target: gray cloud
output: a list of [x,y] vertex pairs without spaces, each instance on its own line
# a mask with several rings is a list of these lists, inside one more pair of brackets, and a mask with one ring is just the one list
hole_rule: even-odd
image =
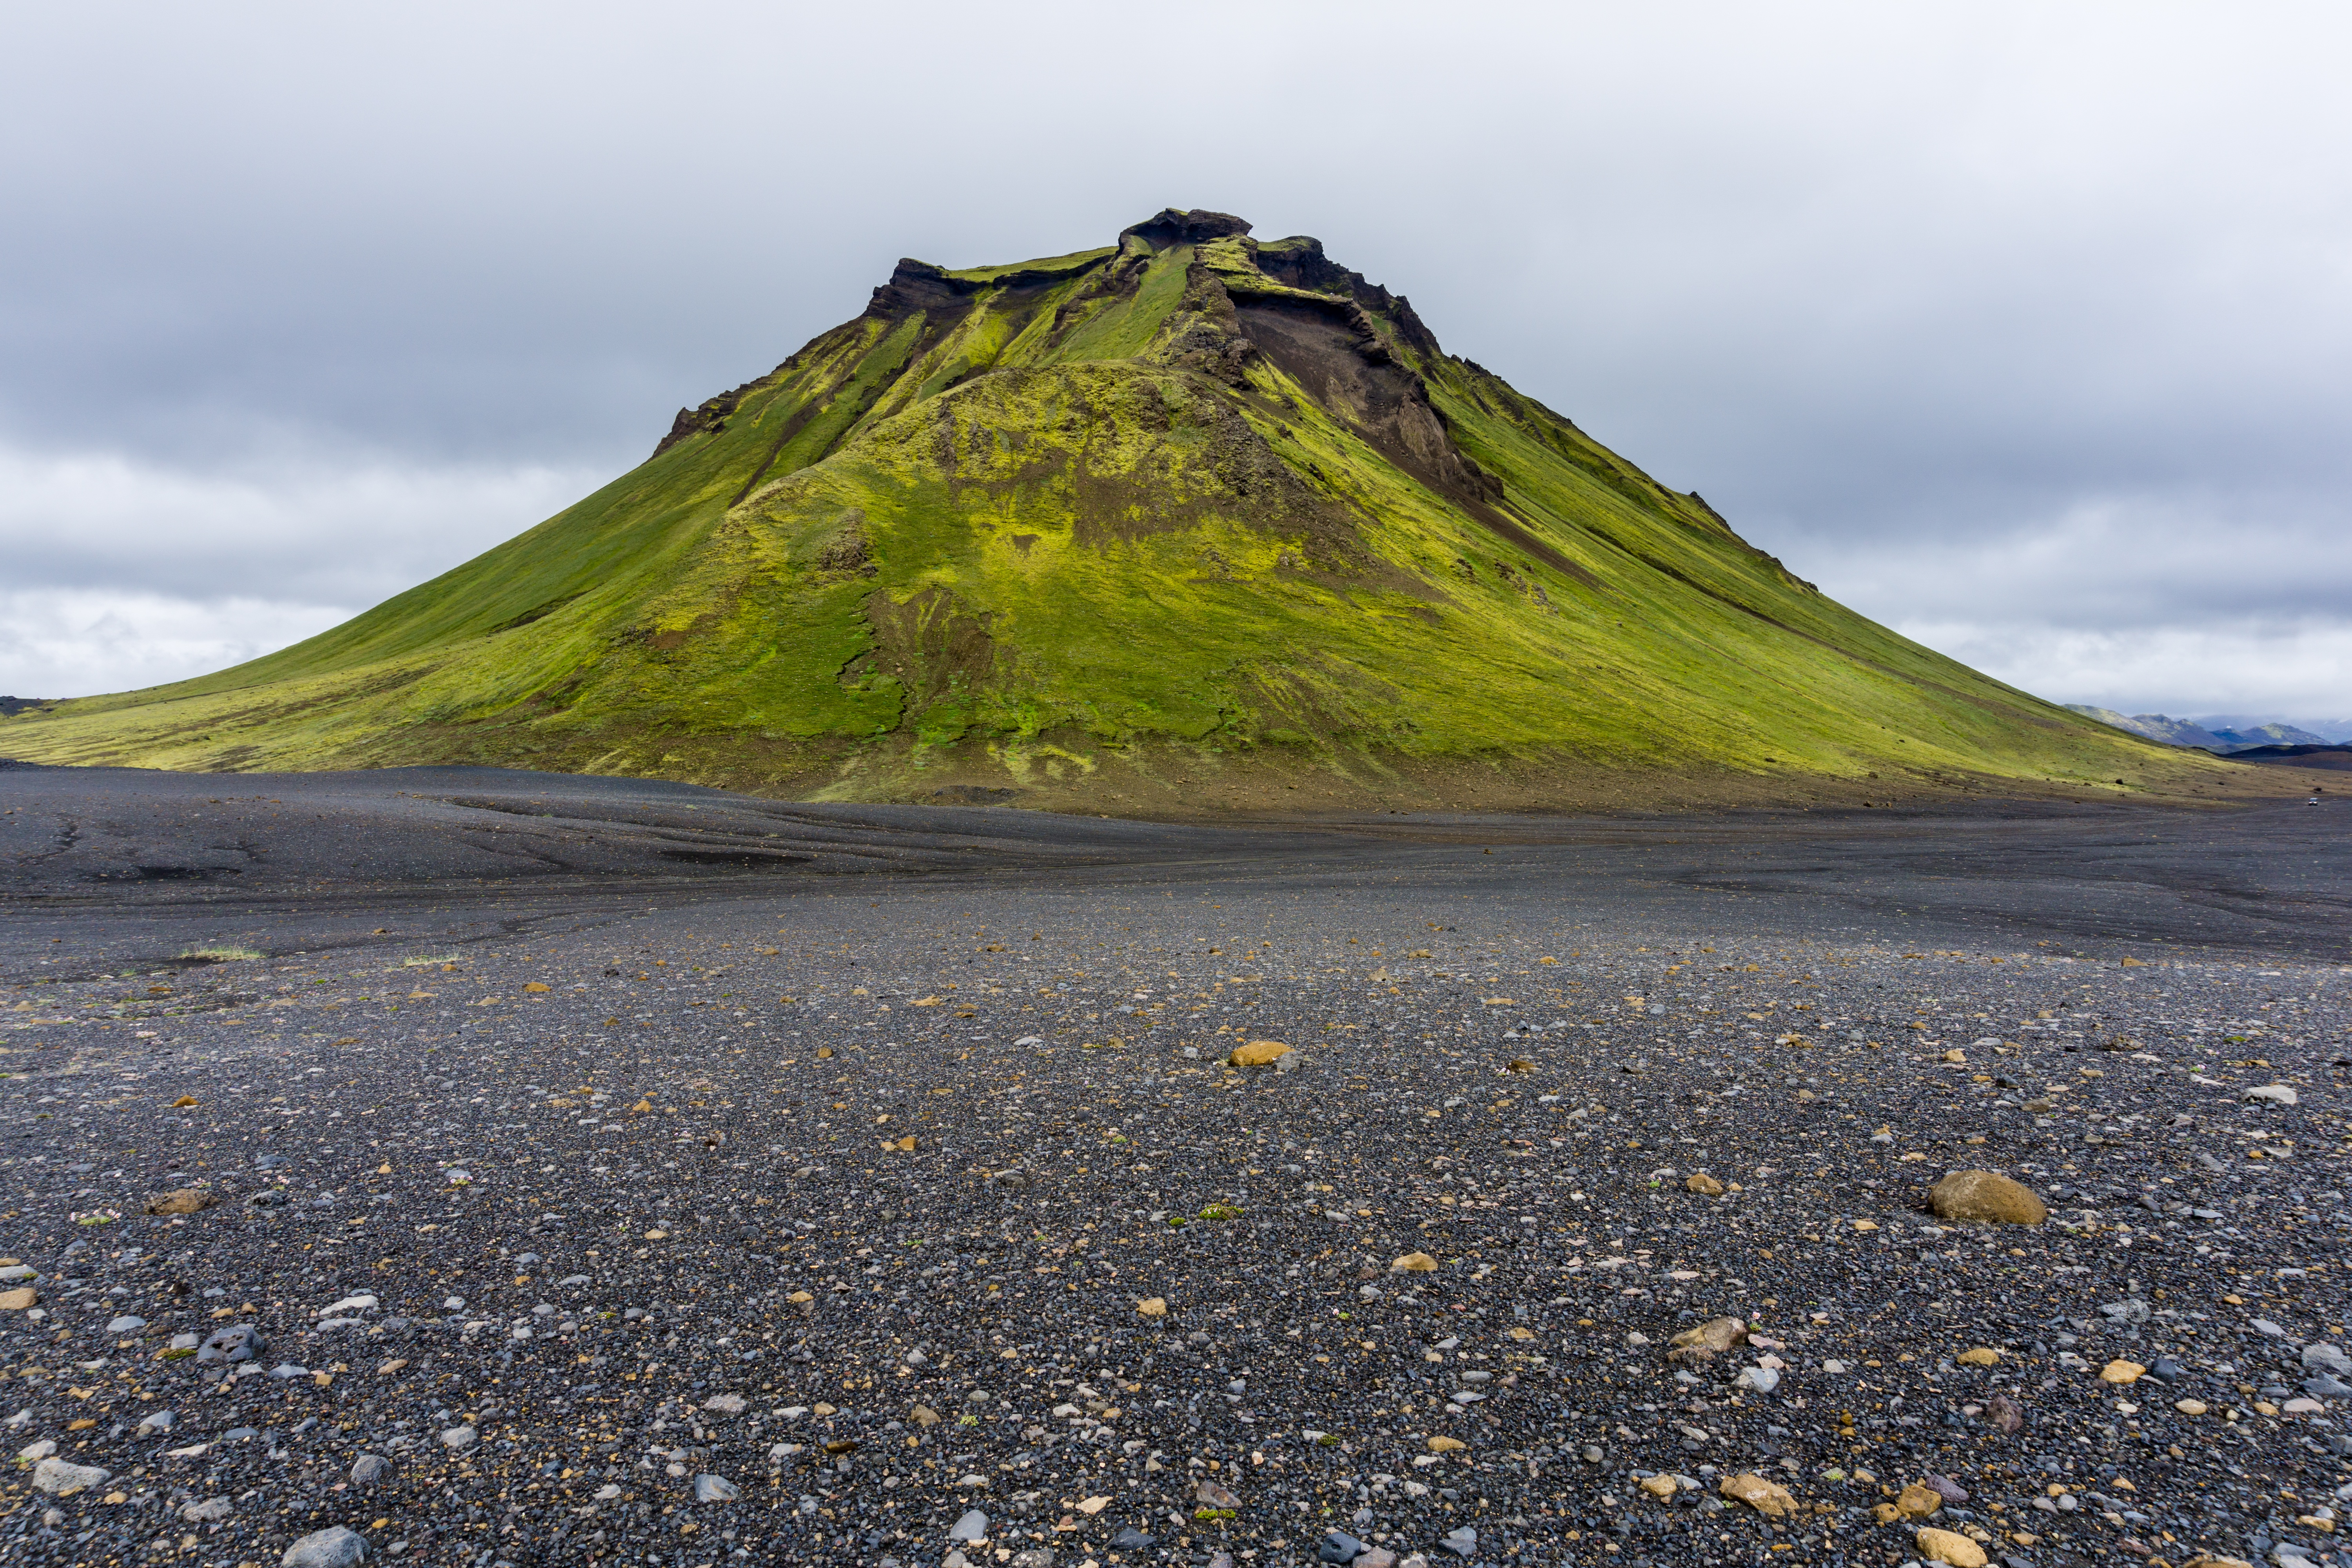
[[2342,712],[2347,684],[2352,234],[2351,109],[2331,78],[2352,23],[2335,8],[1738,6],[1214,6],[1127,15],[1089,5],[797,11],[717,3],[688,11],[427,5],[363,16],[292,5],[19,14],[0,103],[0,187],[17,240],[0,254],[0,532],[16,597],[52,607],[0,637],[0,688],[54,693],[194,672],[226,648],[311,629],[513,532],[646,453],[674,408],[747,378],[856,309],[899,254],[962,264],[1078,248],[1165,204],[1241,211],[1266,236],[1302,231],[1413,300],[1450,348],[1494,367],[1674,485],[1699,489],[1758,542],[1864,612],[2047,696],[2133,708]]

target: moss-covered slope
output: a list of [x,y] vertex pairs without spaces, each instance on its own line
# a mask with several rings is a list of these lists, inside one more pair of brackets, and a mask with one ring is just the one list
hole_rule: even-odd
[[249,771],[463,762],[672,776],[776,794],[885,798],[1023,789],[1039,802],[1110,811],[1408,797],[1415,803],[1574,805],[1677,793],[1724,799],[1951,788],[2180,787],[2217,763],[2147,744],[1986,679],[1841,607],[1743,541],[1699,497],[1672,492],[1475,363],[1445,354],[1406,301],[1330,262],[1311,238],[1261,244],[1221,214],[1165,212],[1100,251],[959,271],[906,260],[857,318],[817,338],[767,375],[684,412],[647,462],[542,524],[321,636],[215,676],[0,719],[0,754],[46,761]]

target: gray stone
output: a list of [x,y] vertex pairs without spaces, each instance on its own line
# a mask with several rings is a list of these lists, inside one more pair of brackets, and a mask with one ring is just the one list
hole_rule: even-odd
[[1736,1386],[1762,1394],[1769,1394],[1777,1388],[1780,1374],[1778,1370],[1759,1366],[1751,1366],[1742,1369],[1734,1380]]
[[267,1342],[254,1325],[247,1323],[230,1324],[215,1331],[201,1342],[196,1358],[201,1363],[239,1363],[250,1361],[265,1348]]
[[40,1491],[61,1496],[97,1487],[110,1479],[111,1472],[100,1467],[79,1465],[52,1456],[39,1460],[33,1469],[32,1483]]
[[696,1501],[702,1503],[728,1503],[740,1500],[740,1489],[730,1480],[714,1474],[704,1473],[696,1477],[694,1486]]
[[453,1450],[461,1451],[472,1447],[478,1440],[478,1432],[474,1426],[462,1425],[441,1431],[438,1437],[444,1446]]
[[394,1468],[390,1460],[383,1456],[369,1453],[363,1453],[355,1459],[350,1476],[351,1484],[362,1488],[371,1487],[389,1480],[393,1477]]
[[289,1363],[282,1363],[269,1370],[268,1376],[278,1381],[291,1381],[310,1375],[308,1370],[299,1364]]
[[227,1496],[217,1496],[200,1501],[190,1502],[180,1509],[178,1517],[190,1523],[206,1523],[226,1520],[234,1512],[232,1500]]
[[106,1331],[111,1334],[123,1335],[135,1333],[147,1327],[147,1321],[142,1317],[127,1314],[110,1320]]
[[2247,1100],[2258,1100],[2291,1106],[2299,1104],[2297,1091],[2289,1085],[2274,1084],[2248,1088],[2242,1091],[2242,1098]]
[[1147,1550],[1156,1544],[1155,1538],[1133,1526],[1123,1527],[1111,1538],[1110,1545],[1113,1550],[1124,1552]]
[[974,1542],[987,1538],[990,1521],[988,1516],[981,1510],[974,1510],[965,1512],[949,1531],[948,1540],[957,1542]]
[[1334,1564],[1350,1564],[1366,1550],[1366,1543],[1341,1530],[1328,1530],[1318,1547],[1317,1559],[1321,1563]]
[[1442,1544],[1460,1556],[1466,1558],[1471,1557],[1476,1550],[1478,1536],[1475,1529],[1468,1526],[1462,1526],[1442,1537]]
[[2315,1398],[2332,1399],[2352,1396],[2352,1385],[2332,1375],[2322,1374],[2305,1381],[2303,1390]]
[[2307,1369],[2317,1369],[2341,1376],[2352,1375],[2352,1360],[2339,1346],[2325,1342],[2315,1342],[2305,1346],[2301,1353],[2303,1365]]
[[143,1436],[152,1434],[169,1433],[175,1426],[175,1415],[172,1411],[166,1410],[153,1413],[143,1418],[137,1426],[135,1435]]
[[1196,1500],[1205,1507],[1219,1510],[1239,1510],[1241,1502],[1237,1495],[1215,1480],[1203,1479],[1197,1485],[1195,1493]]
[[281,1568],[351,1568],[365,1560],[369,1548],[365,1539],[345,1526],[334,1526],[303,1536],[288,1547],[281,1559]]

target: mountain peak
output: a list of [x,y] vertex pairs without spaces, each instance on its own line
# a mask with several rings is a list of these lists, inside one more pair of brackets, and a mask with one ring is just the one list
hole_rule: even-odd
[[1238,216],[1202,209],[1188,211],[1166,207],[1153,216],[1121,231],[1119,238],[1122,243],[1131,237],[1142,240],[1155,250],[1183,243],[1199,243],[1216,238],[1246,236],[1253,225]]

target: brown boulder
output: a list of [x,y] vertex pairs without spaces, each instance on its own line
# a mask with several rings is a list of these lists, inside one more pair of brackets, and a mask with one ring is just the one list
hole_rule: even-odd
[[1706,1361],[1744,1342],[1747,1329],[1741,1320],[1732,1317],[1717,1317],[1674,1336],[1670,1342],[1669,1361]]
[[1722,1478],[1717,1489],[1724,1495],[1747,1504],[1769,1518],[1777,1519],[1796,1512],[1797,1505],[1793,1496],[1782,1487],[1752,1473]]
[[1944,1219],[2036,1226],[2046,1220],[2048,1211],[2043,1202],[2026,1186],[1997,1173],[1979,1169],[1950,1172],[1930,1188],[1928,1196],[1934,1212]]
[[1989,1559],[1983,1548],[1964,1535],[1937,1528],[1922,1527],[1916,1531],[1915,1541],[1919,1556],[1923,1561],[1946,1564],[1952,1568],[1985,1568]]
[[151,1215],[179,1215],[192,1214],[212,1205],[217,1201],[215,1194],[196,1188],[184,1188],[171,1191],[151,1198],[145,1205],[145,1213]]

